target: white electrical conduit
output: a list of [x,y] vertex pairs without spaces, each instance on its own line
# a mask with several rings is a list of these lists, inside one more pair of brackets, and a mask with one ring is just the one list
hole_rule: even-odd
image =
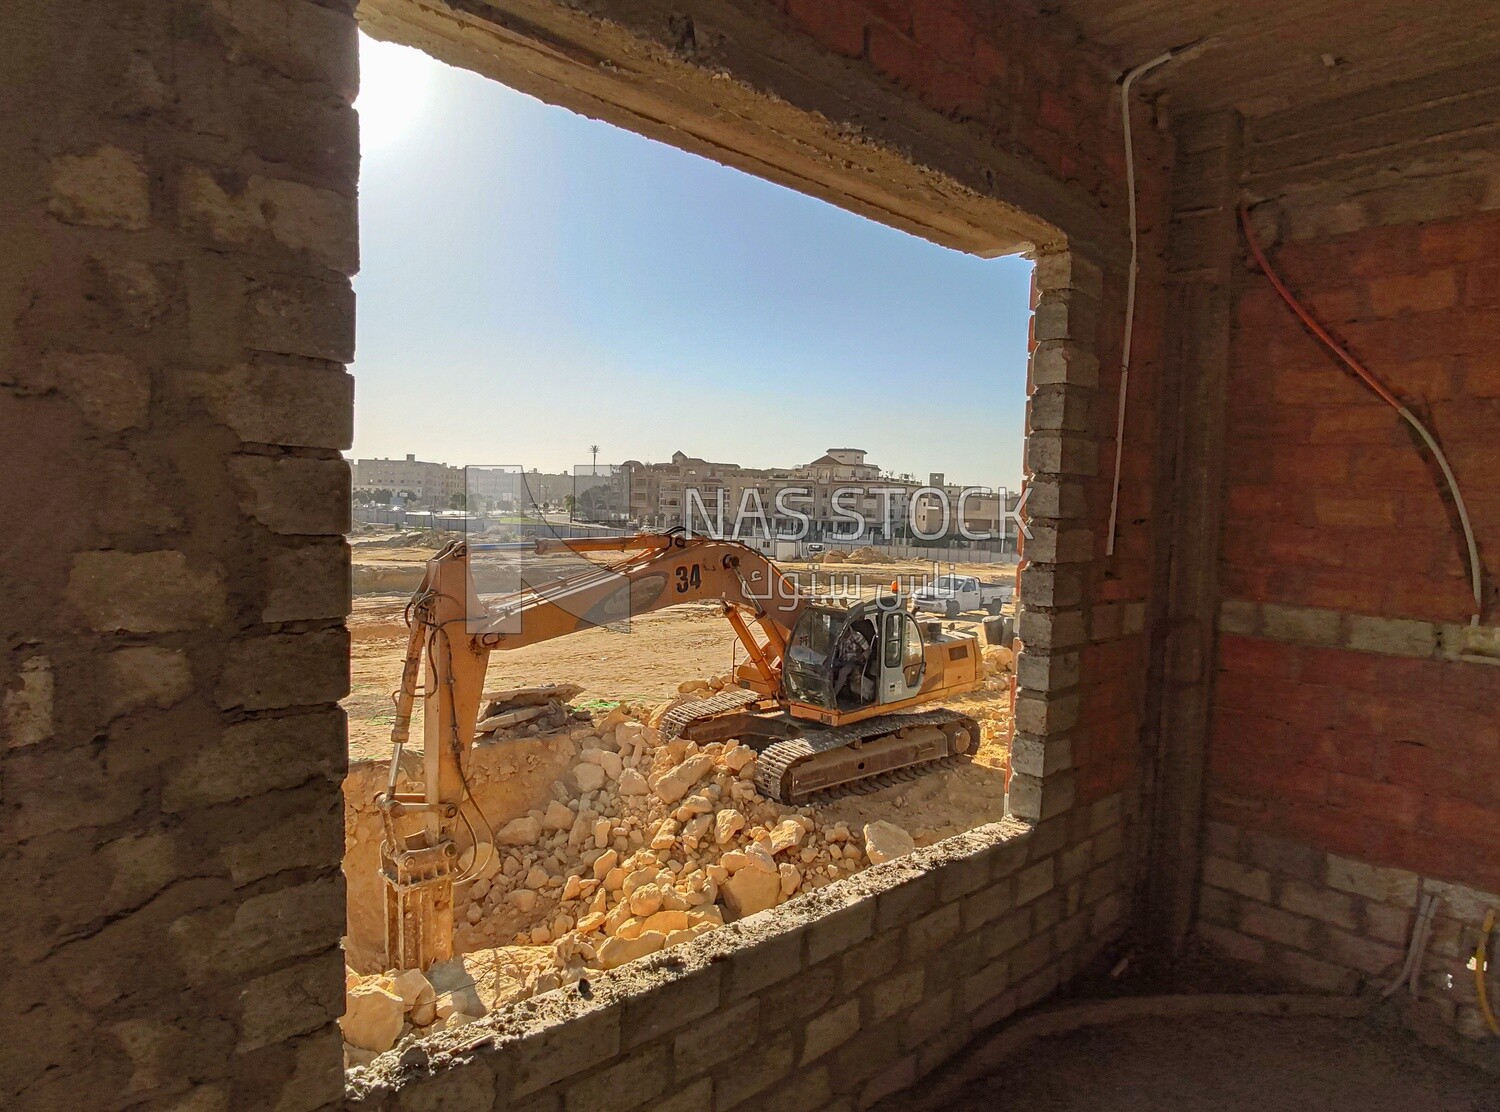
[[1138,77],[1186,53],[1199,50],[1211,40],[1200,41],[1171,49],[1127,71],[1120,83],[1120,105],[1123,128],[1130,244],[1130,260],[1127,281],[1125,320],[1122,347],[1121,380],[1119,389],[1114,469],[1106,550],[1106,555],[1113,555],[1116,536],[1126,410],[1132,343],[1138,269],[1138,231],[1132,127],[1130,112],[1130,92],[1132,84]]
[[1422,894],[1418,916],[1414,924],[1404,962],[1395,979],[1382,990],[1381,998],[1389,998],[1405,983],[1413,997],[1420,997],[1420,975],[1434,920],[1441,898],[1429,893]]
[[[1479,627],[1483,614],[1483,568],[1480,562],[1477,542],[1466,504],[1446,455],[1434,435],[1383,381],[1345,350],[1341,343],[1333,337],[1292,292],[1269,262],[1260,243],[1246,206],[1242,205],[1239,212],[1241,228],[1251,255],[1276,292],[1313,335],[1378,397],[1393,409],[1423,440],[1439,466],[1445,483],[1454,503],[1467,553],[1467,565],[1474,604],[1470,627]],[[1461,659],[1488,662],[1489,658],[1476,654],[1461,654]]]

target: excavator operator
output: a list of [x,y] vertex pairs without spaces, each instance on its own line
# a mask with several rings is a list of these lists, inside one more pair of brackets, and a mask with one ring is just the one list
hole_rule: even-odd
[[836,701],[845,694],[846,684],[848,697],[858,706],[869,702],[864,689],[864,675],[874,643],[875,629],[873,623],[867,619],[859,619],[849,625],[841,635],[835,649],[835,681],[832,692]]

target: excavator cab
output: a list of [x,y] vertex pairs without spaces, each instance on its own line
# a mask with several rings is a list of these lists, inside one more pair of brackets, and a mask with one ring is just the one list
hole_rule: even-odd
[[870,708],[906,701],[917,695],[925,677],[925,647],[919,626],[904,606],[904,597],[891,593],[844,608],[816,605],[808,606],[795,624],[784,659],[782,694],[795,715],[799,705],[837,716],[856,713]]

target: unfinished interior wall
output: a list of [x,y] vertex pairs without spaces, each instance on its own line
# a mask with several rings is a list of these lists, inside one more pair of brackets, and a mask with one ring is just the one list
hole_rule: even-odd
[[[1500,893],[1500,722],[1500,666],[1456,660],[1459,629],[1473,613],[1462,546],[1433,470],[1398,417],[1337,366],[1282,305],[1261,275],[1246,273],[1240,284],[1230,380],[1218,671],[1214,702],[1201,934],[1214,945],[1310,984],[1333,989],[1395,976],[1421,888],[1446,894],[1425,980],[1435,1010],[1472,1035],[1479,1030],[1465,960],[1474,951],[1479,914],[1474,891]],[[1498,79],[1492,66],[1464,69],[1246,123],[1245,189],[1267,200],[1256,221],[1280,241],[1271,254],[1288,282],[1349,347],[1430,420],[1447,450],[1491,568],[1500,550],[1500,360],[1500,156],[1493,126]]]
[[351,434],[352,273],[356,264],[355,27],[350,3],[70,3],[23,0],[7,7],[0,56],[8,107],[0,127],[0,212],[6,246],[0,266],[0,452],[9,493],[29,508],[5,539],[4,663],[0,663],[5,916],[0,943],[9,980],[0,1038],[0,1104],[11,1109],[161,1107],[314,1109],[339,1100],[343,893],[338,867],[344,734],[338,699],[346,692],[347,470],[339,454]]

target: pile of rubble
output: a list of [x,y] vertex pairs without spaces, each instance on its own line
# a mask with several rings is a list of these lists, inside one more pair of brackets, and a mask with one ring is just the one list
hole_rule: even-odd
[[831,549],[813,558],[813,562],[828,564],[837,564],[846,562],[869,565],[894,562],[894,559],[872,546],[861,546],[847,552],[835,549]]
[[[512,819],[459,859],[467,880],[455,889],[456,950],[513,966],[478,1012],[577,980],[592,969],[607,969],[686,941],[731,921],[777,905],[804,888],[818,888],[914,846],[900,829],[856,831],[841,823],[821,829],[806,808],[790,808],[762,798],[754,786],[756,752],[734,741],[703,745],[679,740],[660,744],[653,726],[670,703],[655,709],[619,706],[588,725],[576,725],[557,741],[573,748],[574,762],[546,805]],[[349,1059],[355,1064],[391,1047],[405,1036],[439,1030],[473,1018],[462,1006],[439,994],[421,973],[408,971],[350,978],[344,1027]],[[723,688],[724,677],[694,682],[686,699]],[[543,712],[511,728],[550,719],[552,703],[533,707]]]
[[[887,821],[852,829],[846,822],[820,823],[812,807],[788,807],[763,797],[755,787],[756,752],[735,740],[707,743],[661,740],[655,727],[670,708],[731,686],[728,675],[684,683],[678,699],[653,707],[622,704],[586,722],[560,709],[558,689],[531,701],[507,691],[489,699],[480,729],[532,734],[562,726],[547,742],[565,758],[566,775],[553,783],[550,799],[488,832],[459,858],[463,881],[455,887],[455,948],[462,956],[447,968],[433,967],[431,981],[412,971],[349,978],[346,1056],[356,1065],[407,1037],[444,1029],[517,999],[575,982],[592,970],[609,969],[675,945],[916,848],[911,834]],[[443,983],[483,990],[445,994]],[[999,650],[990,667],[999,672],[1009,651]]]

